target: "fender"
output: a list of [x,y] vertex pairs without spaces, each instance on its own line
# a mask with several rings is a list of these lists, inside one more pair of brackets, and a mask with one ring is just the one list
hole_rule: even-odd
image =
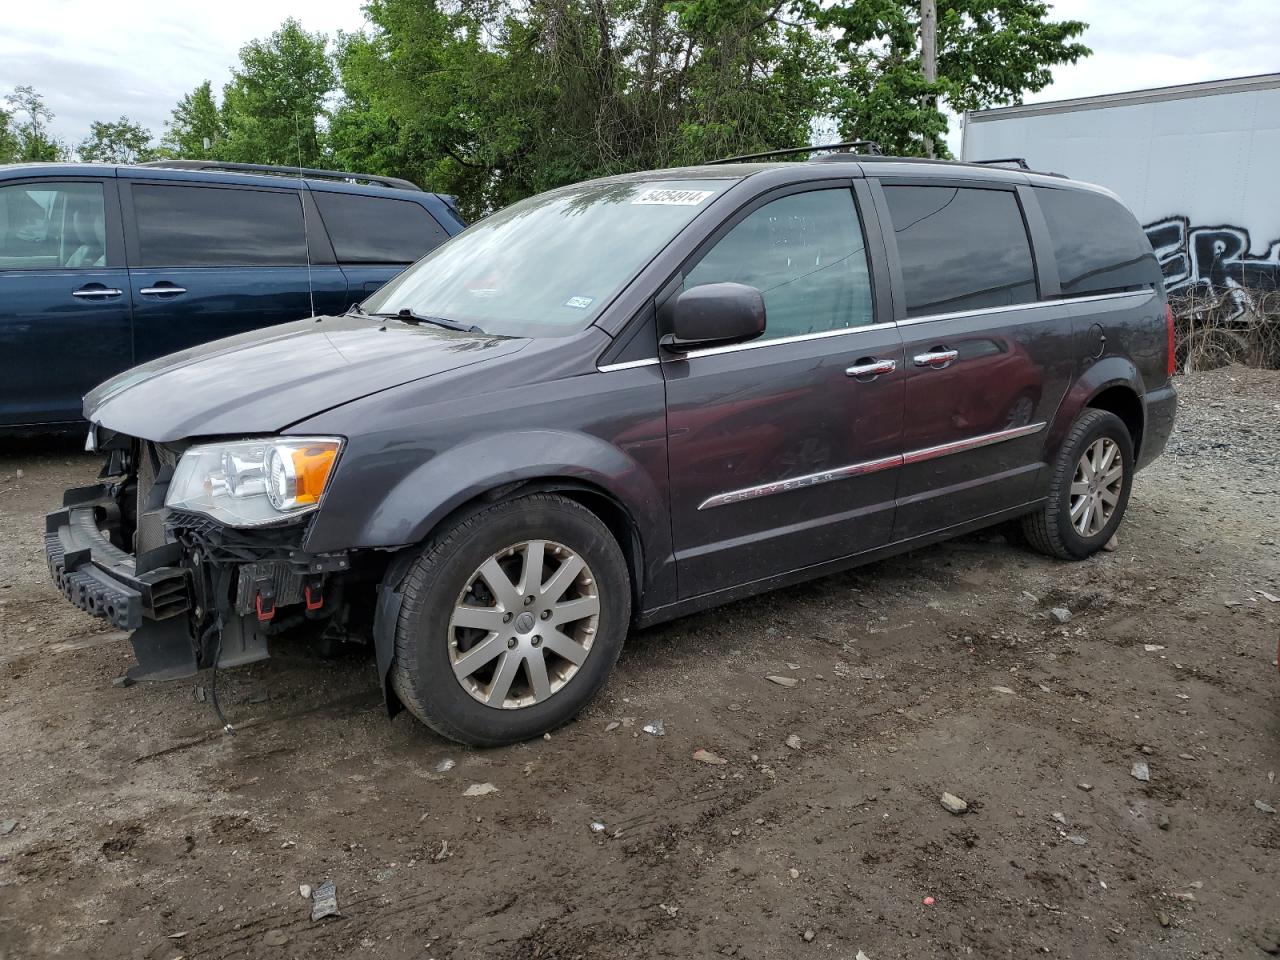
[[621,448],[588,433],[539,429],[479,434],[402,471],[384,495],[369,489],[372,478],[356,476],[345,481],[339,500],[354,507],[335,515],[321,509],[307,537],[307,550],[392,549],[421,543],[440,522],[459,507],[494,490],[524,481],[568,479],[599,488],[625,507],[636,526],[647,568],[643,576],[645,592],[659,587],[655,581],[660,567],[669,567],[672,553],[666,498],[648,471]]
[[[647,569],[641,571],[644,593],[656,604],[674,597],[674,577],[667,592],[662,589],[661,570],[671,571],[672,549],[665,500],[646,471],[622,450],[594,436],[576,432],[535,430],[475,436],[411,469],[377,503],[367,500],[354,530],[350,513],[337,522],[322,525],[323,511],[308,536],[308,550],[318,544],[345,541],[347,548],[393,549],[423,543],[441,522],[460,507],[488,493],[526,481],[568,479],[600,488],[625,507],[635,523]],[[374,627],[374,640],[378,673],[388,711],[394,715],[399,706],[386,681],[394,650],[394,632],[402,597],[402,582],[418,552],[402,549],[391,563],[378,588]]]
[[1139,400],[1143,400],[1145,392],[1142,377],[1133,363],[1126,358],[1118,356],[1108,356],[1084,368],[1060,403],[1046,435],[1043,459],[1048,462],[1061,445],[1072,425],[1083,409],[1089,406],[1091,400],[1107,389],[1116,386],[1129,388]]

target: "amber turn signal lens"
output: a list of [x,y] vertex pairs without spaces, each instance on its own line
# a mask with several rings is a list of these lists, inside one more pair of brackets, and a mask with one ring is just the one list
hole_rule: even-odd
[[296,483],[295,503],[299,506],[318,502],[325,488],[338,452],[338,445],[325,443],[310,445],[292,451],[291,455]]
[[268,498],[275,509],[282,512],[294,511],[316,506],[325,489],[342,443],[336,438],[296,439],[283,439],[273,444],[268,453],[266,464]]

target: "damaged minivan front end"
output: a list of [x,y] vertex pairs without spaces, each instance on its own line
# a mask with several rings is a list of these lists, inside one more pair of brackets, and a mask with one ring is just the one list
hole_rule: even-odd
[[98,484],[66,491],[63,508],[47,515],[45,540],[51,576],[70,602],[131,632],[137,663],[126,674],[133,680],[176,679],[213,666],[233,666],[266,658],[268,638],[310,624],[322,640],[336,642],[350,637],[350,604],[344,601],[344,581],[352,571],[348,553],[308,554],[303,548],[306,534],[343,447],[343,438],[278,436],[207,443],[157,443],[93,426],[88,445],[106,456]]

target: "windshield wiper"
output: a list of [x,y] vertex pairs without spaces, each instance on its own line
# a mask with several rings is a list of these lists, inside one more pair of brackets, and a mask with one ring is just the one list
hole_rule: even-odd
[[373,314],[379,317],[399,319],[410,324],[427,323],[457,331],[477,333],[485,332],[479,326],[466,324],[445,318],[419,314],[408,308],[402,308],[395,313],[385,313]]

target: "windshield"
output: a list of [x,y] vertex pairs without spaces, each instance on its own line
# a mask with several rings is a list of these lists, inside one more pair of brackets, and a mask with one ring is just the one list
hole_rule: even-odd
[[620,289],[716,196],[733,184],[733,179],[585,183],[532,197],[491,215],[440,246],[362,303],[368,313],[398,314],[405,309],[415,316],[441,319],[498,335],[529,337],[566,335],[587,327]]

